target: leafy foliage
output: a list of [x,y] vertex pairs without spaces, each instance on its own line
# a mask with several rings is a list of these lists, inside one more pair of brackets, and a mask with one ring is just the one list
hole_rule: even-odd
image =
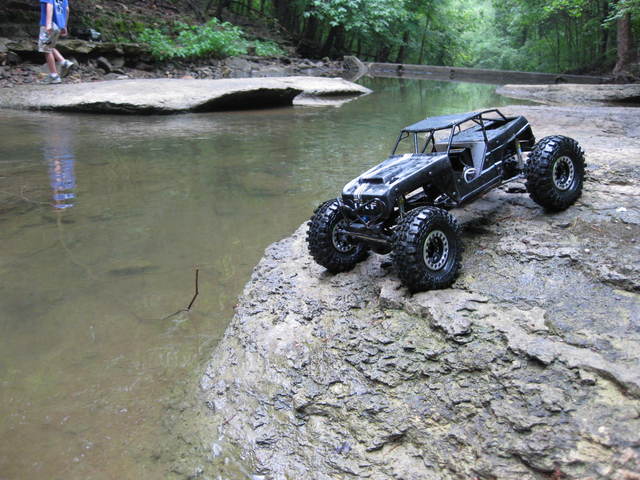
[[392,0],[311,0],[309,9],[303,14],[307,17],[312,15],[317,17],[333,27],[343,25],[346,31],[362,34],[386,34],[394,24],[407,20],[409,16],[404,7],[404,2]]
[[269,56],[279,56],[285,54],[284,50],[274,41],[253,41],[252,44],[255,50],[255,55],[268,57]]
[[282,49],[274,42],[264,42],[256,41],[250,42],[246,39],[243,30],[227,22],[220,22],[217,18],[213,18],[203,25],[190,25],[177,21],[172,31],[150,28],[144,29],[139,36],[139,40],[149,45],[152,54],[156,59],[165,60],[175,58],[195,58],[211,56],[220,58],[237,55],[246,54],[250,46],[254,47],[257,55],[266,56],[282,54]]

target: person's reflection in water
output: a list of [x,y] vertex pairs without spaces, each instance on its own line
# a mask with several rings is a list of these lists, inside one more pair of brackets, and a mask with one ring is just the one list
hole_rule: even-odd
[[49,166],[49,172],[50,184],[53,190],[53,208],[59,210],[66,209],[74,207],[76,182],[74,168],[75,159],[71,142],[72,136],[71,125],[64,118],[60,117],[51,122],[45,136],[44,153],[44,157]]

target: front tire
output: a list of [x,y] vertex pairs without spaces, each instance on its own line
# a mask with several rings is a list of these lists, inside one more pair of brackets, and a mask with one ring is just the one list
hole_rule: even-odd
[[550,211],[561,211],[566,209],[574,203],[581,196],[584,179],[584,170],[585,166],[584,153],[577,141],[568,137],[560,136],[550,136],[542,139],[534,148],[529,157],[526,170],[527,174],[526,188],[533,200],[540,205]]
[[321,204],[316,210],[310,220],[307,235],[307,241],[309,252],[316,262],[332,273],[344,272],[350,270],[358,263],[365,259],[368,253],[368,246],[362,242],[357,241],[345,234],[340,232],[340,228],[349,222],[343,215],[338,200],[334,199]]
[[425,207],[413,210],[401,221],[396,232],[394,242],[393,260],[402,283],[412,292],[434,289],[440,289],[449,287],[455,279],[459,270],[463,248],[458,224],[454,217],[445,210],[433,207]]

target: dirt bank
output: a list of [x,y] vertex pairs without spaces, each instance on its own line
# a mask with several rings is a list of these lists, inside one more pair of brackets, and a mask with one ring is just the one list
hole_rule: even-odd
[[640,207],[636,159],[640,156],[640,117],[633,109],[522,107],[510,110],[528,116],[538,137],[559,133],[576,137],[587,151],[588,175],[582,199],[568,211],[550,216],[542,211],[517,183],[492,192],[457,215],[464,226],[465,253],[462,272],[452,289],[408,295],[385,257],[373,255],[349,274],[329,275],[308,257],[304,241],[305,227],[268,249],[241,296],[236,314],[201,379],[202,395],[208,411],[200,420],[200,438],[185,436],[185,449],[201,448],[199,457],[177,456],[175,473],[186,478],[194,472],[210,476],[236,467],[244,479],[253,474],[265,479],[405,478],[418,479],[500,478],[545,479],[549,478],[636,479],[640,473],[640,246]]

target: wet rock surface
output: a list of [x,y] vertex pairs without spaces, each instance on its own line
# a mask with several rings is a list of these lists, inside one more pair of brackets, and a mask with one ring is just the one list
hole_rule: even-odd
[[291,479],[295,478],[450,479],[541,478],[638,479],[640,474],[640,323],[640,193],[636,160],[640,155],[640,118],[633,109],[516,107],[504,110],[528,116],[538,137],[561,133],[578,139],[587,152],[588,173],[583,196],[569,211],[548,215],[530,199],[519,182],[502,187],[455,214],[464,226],[465,252],[461,275],[450,289],[410,295],[400,284],[387,257],[373,255],[351,272],[332,276],[311,260],[305,248],[305,225],[290,237],[269,247],[240,299],[235,316],[200,382],[208,413],[203,417],[200,443],[206,451],[175,470],[187,476],[196,470],[204,475],[228,470],[230,456],[247,466],[238,478]]
[[601,105],[612,104],[640,106],[640,83],[618,85],[614,84],[594,85],[561,84],[553,85],[503,85],[496,90],[498,94],[512,98],[532,100],[543,103],[562,105]]

